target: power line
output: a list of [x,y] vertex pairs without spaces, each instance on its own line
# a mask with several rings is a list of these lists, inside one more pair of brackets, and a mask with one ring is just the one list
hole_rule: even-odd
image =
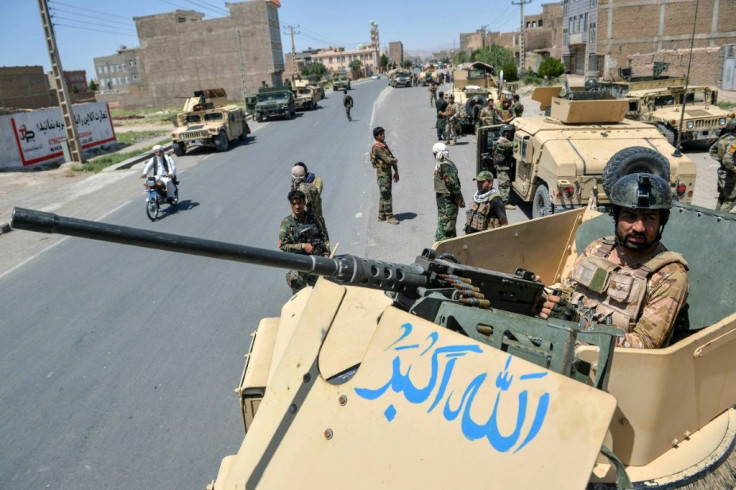
[[158,0],[161,2],[177,7],[178,9],[189,10],[187,7],[180,5],[174,3],[166,0]]
[[[115,25],[107,24],[105,22],[97,21],[94,25],[99,25],[102,27],[112,27],[112,28],[134,32],[136,32],[136,29],[131,27],[123,27]],[[51,15],[51,19],[59,19],[69,21],[89,24],[89,21],[85,19],[79,19],[71,18],[63,16],[55,15]]]
[[118,18],[122,18],[132,22],[132,18],[124,16],[107,13],[108,12],[99,11],[87,8],[81,8],[75,5],[65,3],[57,0],[54,0],[50,3],[57,4],[82,11],[83,12],[93,12],[99,14]]
[[67,14],[76,16],[80,16],[85,19],[89,18],[96,19],[107,23],[124,25],[130,27],[131,27],[135,24],[130,20],[127,22],[120,21],[108,19],[102,17],[89,14],[81,14],[76,12],[70,11],[56,7],[52,7],[51,17],[56,17],[55,12],[61,12]]
[[63,27],[87,31],[91,31],[100,32],[108,34],[113,34],[125,36],[136,37],[137,39],[137,34],[119,32],[110,30],[106,30],[96,29],[88,27],[72,26],[64,24],[58,23],[53,23],[54,27]]
[[[204,10],[212,10],[214,9],[211,7],[206,7],[202,4],[191,0],[184,0],[184,1],[197,7]],[[224,11],[224,9],[217,9],[219,10],[214,10],[219,14],[217,15],[221,15],[223,14],[219,11]]]

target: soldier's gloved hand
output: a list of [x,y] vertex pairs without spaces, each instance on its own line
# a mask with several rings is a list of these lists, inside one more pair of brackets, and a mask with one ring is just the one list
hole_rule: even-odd
[[545,319],[550,317],[557,318],[569,321],[575,321],[579,320],[579,314],[575,306],[566,299],[550,293],[547,297],[543,305],[539,316]]

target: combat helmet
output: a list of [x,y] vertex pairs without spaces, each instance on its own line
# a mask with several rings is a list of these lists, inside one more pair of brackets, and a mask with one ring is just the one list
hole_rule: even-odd
[[736,118],[731,118],[724,127],[723,130],[725,132],[732,132],[736,131]]
[[515,131],[515,127],[513,125],[507,124],[505,124],[501,126],[500,130],[501,134],[508,131],[513,132]]
[[672,193],[668,184],[662,177],[646,173],[632,173],[622,177],[612,186],[610,197],[612,207],[611,211],[615,222],[618,222],[618,218],[621,208],[640,210],[659,210],[660,218],[660,228],[657,240],[661,239],[664,227],[668,220],[673,201]]

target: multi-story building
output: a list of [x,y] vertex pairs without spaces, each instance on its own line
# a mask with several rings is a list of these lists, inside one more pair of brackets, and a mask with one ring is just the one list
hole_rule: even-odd
[[378,71],[380,59],[380,42],[378,26],[375,22],[371,22],[370,34],[371,40],[368,44],[359,44],[356,50],[347,50],[343,47],[332,47],[311,54],[311,62],[318,62],[323,64],[329,72],[348,71],[350,62],[354,60],[360,60],[367,74],[374,71]]
[[17,66],[13,67],[0,67],[0,108],[14,108],[31,109],[55,106],[59,103],[50,88],[47,76],[44,72],[42,66]]
[[402,65],[404,60],[403,43],[400,41],[396,41],[394,42],[389,42],[389,47],[388,52],[389,62],[394,63],[398,66]]
[[[204,20],[204,14],[193,10],[178,10],[167,13],[133,18],[137,29],[140,47],[135,49],[138,85],[131,84],[132,75],[128,75],[128,93],[109,94],[102,99],[119,102],[121,106],[142,106],[179,105],[181,96],[189,96],[196,90],[211,88],[224,88],[231,99],[241,99],[246,91],[253,94],[263,82],[271,86],[281,85],[284,67],[278,10],[281,3],[277,0],[249,0],[225,4],[229,11],[229,16]],[[97,75],[109,91],[124,85],[121,68],[106,71]],[[243,71],[245,75],[245,88],[243,81]]]
[[564,20],[562,57],[568,73],[590,76],[598,76],[602,66],[602,57],[598,57],[597,50],[598,0],[564,0],[563,16]]
[[474,51],[481,49],[485,46],[484,41],[485,33],[485,29],[479,29],[474,32],[468,33],[460,33],[459,51],[462,51],[469,55]]
[[115,55],[94,58],[95,73],[99,84],[99,90],[101,93],[110,92],[125,92],[129,91],[131,86],[136,86],[140,85],[139,63],[139,48],[128,48],[122,45]]

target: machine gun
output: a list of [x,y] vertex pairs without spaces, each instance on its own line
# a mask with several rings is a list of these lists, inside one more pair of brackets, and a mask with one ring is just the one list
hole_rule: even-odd
[[45,233],[54,233],[188,254],[295,270],[326,277],[337,283],[385,291],[393,300],[395,306],[432,322],[571,377],[578,376],[587,379],[589,366],[583,369],[573,352],[577,339],[600,347],[599,369],[594,385],[605,389],[616,333],[615,329],[599,327],[584,331],[577,324],[553,318],[545,320],[533,317],[540,309],[544,285],[531,279],[534,273],[522,270],[513,275],[460,264],[451,256],[436,257],[433,250],[426,248],[413,264],[399,264],[347,255],[332,258],[288,253],[272,250],[60,216],[50,213],[14,207],[11,224],[13,228]]

